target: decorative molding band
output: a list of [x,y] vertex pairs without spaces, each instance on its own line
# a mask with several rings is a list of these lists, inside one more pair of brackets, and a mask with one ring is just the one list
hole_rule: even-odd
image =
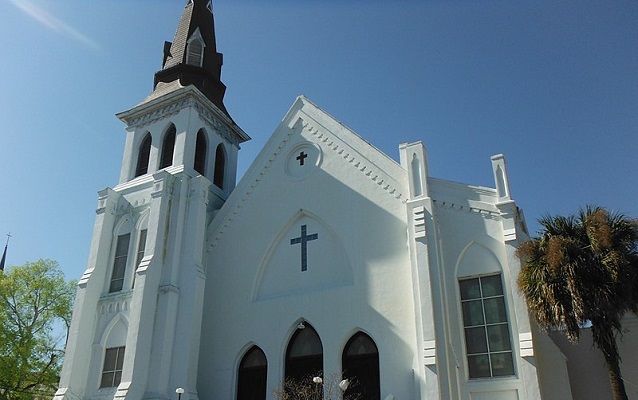
[[425,214],[425,207],[421,206],[413,208],[413,214],[414,232],[415,238],[422,238],[426,236]]
[[120,312],[129,310],[130,293],[126,293],[128,294],[124,296],[117,296],[113,298],[107,297],[100,300],[99,309],[99,313],[103,315],[108,314],[115,314]]
[[129,390],[131,385],[131,382],[121,382],[118,386],[116,393],[114,397],[114,400],[122,400],[126,399]]
[[481,215],[486,218],[495,219],[495,220],[500,219],[500,213],[492,211],[466,205],[455,204],[455,203],[449,201],[433,200],[434,205],[440,208],[445,209],[468,212]]
[[191,94],[187,93],[184,97],[178,98],[163,107],[151,108],[145,112],[139,115],[126,120],[129,129],[132,128],[134,129],[146,126],[176,114],[186,108],[191,107],[197,111],[200,117],[216,130],[219,134],[229,142],[238,148],[240,143],[237,135],[242,136],[238,133],[234,135],[225,123],[221,123],[220,118],[210,111],[209,107],[199,101]]
[[534,356],[534,351],[531,331],[526,333],[520,333],[519,336],[520,353],[521,357],[530,357]]
[[153,181],[153,175],[147,174],[148,175],[143,175],[135,178],[127,182],[122,183],[115,186],[113,190],[119,193],[125,193],[134,190],[138,190],[143,189],[147,186],[151,185]]
[[424,364],[427,365],[435,365],[436,363],[436,345],[435,340],[426,340],[428,341],[424,341]]
[[151,263],[153,259],[153,254],[149,254],[151,255],[145,255],[140,262],[140,263],[136,269],[135,273],[139,276],[145,275],[149,266]]
[[240,143],[237,136],[233,135],[226,125],[220,122],[218,118],[211,113],[207,108],[199,102],[193,101],[195,110],[197,110],[199,116],[207,122],[225,139],[234,146],[238,148],[240,147]]
[[[70,392],[69,388],[67,387],[62,388],[61,386],[56,392],[53,400],[63,400],[67,398],[67,392]],[[77,396],[78,398],[80,397],[78,396]]]
[[160,120],[178,113],[178,112],[187,107],[193,105],[194,101],[193,97],[186,97],[162,107],[150,110],[142,114],[127,121],[128,127],[131,128],[137,128],[151,124]]
[[393,197],[399,200],[404,204],[407,202],[407,197],[402,194],[399,190],[388,183],[380,176],[381,172],[377,171],[371,166],[361,160],[356,156],[347,151],[347,149],[342,148],[327,134],[322,133],[315,127],[310,125],[307,121],[303,121],[303,129],[306,130],[333,151],[338,155],[345,159],[368,178],[374,182]]
[[78,282],[78,287],[82,288],[82,289],[86,288],[86,286],[94,270],[94,268],[90,268],[86,270],[85,271],[82,276]]

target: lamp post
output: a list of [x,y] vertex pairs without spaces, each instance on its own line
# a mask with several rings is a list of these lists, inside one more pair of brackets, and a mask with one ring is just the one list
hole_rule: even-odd
[[181,395],[184,393],[184,389],[180,387],[175,390],[175,391],[178,395],[178,400],[181,400]]
[[320,376],[316,376],[311,380],[316,384],[315,389],[315,395],[313,398],[319,399],[323,398],[323,380]]

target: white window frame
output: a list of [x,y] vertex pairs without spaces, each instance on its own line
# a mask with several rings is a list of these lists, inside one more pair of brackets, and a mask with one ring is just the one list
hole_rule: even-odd
[[[490,274],[469,277],[459,278],[459,296],[461,308],[461,323],[465,345],[466,362],[468,378],[473,380],[478,379],[507,378],[516,375],[516,368],[514,346],[511,335],[511,326],[507,307],[505,287],[502,278],[502,273]],[[472,339],[468,335],[468,330],[475,330],[483,327],[485,334],[485,341],[486,351],[480,351],[470,352],[469,343]],[[501,299],[502,303],[504,316],[504,320],[494,321],[487,321],[486,302]],[[470,366],[472,357],[484,357],[488,357],[489,375],[483,375],[473,376]],[[499,327],[506,327],[507,335],[501,335],[502,341],[507,340],[509,343],[509,349],[493,349],[492,346],[499,342],[491,341],[489,333],[490,329],[498,328]],[[511,373],[502,374],[496,373],[494,369],[495,363],[493,358],[500,355],[507,357],[509,354],[511,361]],[[467,310],[470,310],[469,305],[470,302],[477,303],[479,300],[481,305],[482,319],[481,323],[468,323],[468,320],[473,318],[469,315],[466,316],[464,304],[468,304]],[[478,280],[480,293],[478,297],[463,298],[463,292],[461,286],[463,281]],[[496,277],[500,278],[501,294],[484,294],[483,279]]]

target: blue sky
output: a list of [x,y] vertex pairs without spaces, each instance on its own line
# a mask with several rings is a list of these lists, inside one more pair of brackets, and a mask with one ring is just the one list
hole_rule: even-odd
[[[429,153],[430,174],[436,178],[494,187],[489,156],[503,152],[507,161],[512,195],[526,215],[531,230],[536,232],[540,215],[573,213],[586,204],[597,204],[638,218],[638,185],[636,153],[638,149],[638,1],[451,1],[214,0],[218,50],[224,54],[223,82],[228,86],[225,103],[236,122],[253,138],[241,150],[239,171],[242,175],[299,93],[304,95],[395,160],[400,142],[424,141]],[[7,263],[15,266],[44,257],[57,260],[69,278],[78,278],[86,267],[98,190],[118,183],[125,127],[113,114],[129,109],[149,94],[162,58],[163,41],[172,40],[185,0],[0,0],[0,46],[3,56],[0,77],[0,243],[4,244],[4,233],[12,232]]]

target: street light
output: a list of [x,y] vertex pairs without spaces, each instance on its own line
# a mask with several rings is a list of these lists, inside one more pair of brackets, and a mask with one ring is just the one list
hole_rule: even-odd
[[175,391],[178,395],[178,400],[181,400],[181,395],[184,393],[184,389],[180,387],[175,390]]

